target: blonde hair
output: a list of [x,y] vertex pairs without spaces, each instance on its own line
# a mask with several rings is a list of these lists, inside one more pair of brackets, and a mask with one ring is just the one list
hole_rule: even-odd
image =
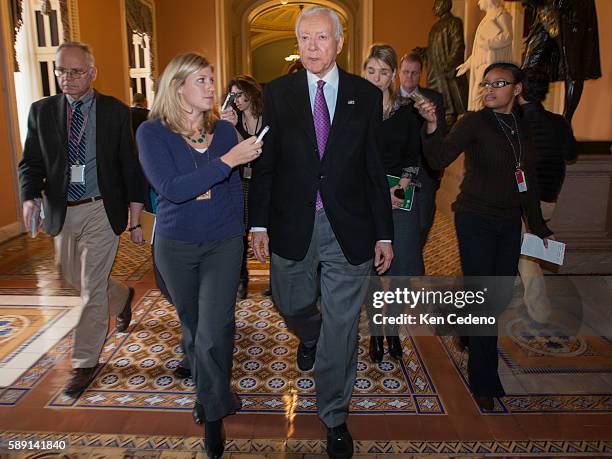
[[[389,66],[394,74],[396,73],[398,66],[398,61],[397,54],[393,47],[387,44],[373,44],[369,50],[368,55],[364,61],[363,67],[364,71],[371,59],[376,59],[384,63]],[[389,104],[384,110],[386,115],[387,115],[398,99],[399,95],[396,86],[396,80],[394,76],[388,89],[389,93]]]
[[[186,111],[179,98],[178,90],[185,82],[188,76],[193,74],[203,68],[212,67],[209,61],[202,55],[195,53],[186,53],[174,57],[166,67],[158,82],[156,95],[150,113],[149,119],[160,119],[163,125],[174,132],[186,136],[193,134],[187,126]],[[202,128],[208,133],[212,133],[219,118],[215,108],[204,112]]]

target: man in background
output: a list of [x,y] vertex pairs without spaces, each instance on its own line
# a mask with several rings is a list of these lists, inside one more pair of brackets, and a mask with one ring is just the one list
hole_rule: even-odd
[[[436,111],[438,122],[438,128],[445,134],[446,130],[444,102],[441,94],[433,90],[419,86],[423,65],[422,59],[415,53],[403,55],[400,62],[400,91],[402,97],[408,97],[416,90],[436,105]],[[423,248],[434,220],[436,205],[436,193],[439,188],[442,175],[442,171],[433,170],[428,164],[421,149],[421,160],[418,178],[421,186],[418,192],[420,220],[421,244]],[[424,120],[415,109],[422,126]],[[420,131],[413,134],[420,136]]]

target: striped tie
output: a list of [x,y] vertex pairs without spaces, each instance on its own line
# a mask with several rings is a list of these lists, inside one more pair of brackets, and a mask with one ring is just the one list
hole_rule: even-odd
[[[81,108],[84,102],[80,101],[76,101],[73,105],[73,109],[69,134],[68,139],[68,154],[69,166],[79,164],[83,165],[85,160],[86,144],[86,136],[82,135],[79,142],[79,135],[83,127],[84,117]],[[68,188],[68,200],[72,201],[76,201],[82,198],[85,193],[85,183],[74,183],[70,182]]]

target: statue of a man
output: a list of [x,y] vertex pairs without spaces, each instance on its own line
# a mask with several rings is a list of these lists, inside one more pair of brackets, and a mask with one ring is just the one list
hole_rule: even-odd
[[485,12],[485,16],[478,26],[475,36],[472,53],[464,63],[457,67],[457,77],[470,70],[468,105],[468,110],[479,110],[483,106],[479,84],[484,76],[484,70],[491,64],[497,62],[512,62],[512,17],[504,7],[501,0],[478,0],[478,7]]
[[601,74],[597,19],[594,0],[524,0],[523,3],[534,10],[534,20],[526,40],[524,68],[541,67],[549,74],[551,81],[565,81],[566,89],[564,117],[570,122],[580,100],[585,80],[599,78]]
[[463,35],[463,22],[451,13],[452,5],[452,0],[434,0],[433,12],[439,19],[431,28],[429,35],[427,48],[415,48],[414,52],[420,55],[427,67],[427,86],[441,93],[444,99],[446,124],[451,128],[458,116],[467,110],[468,84],[466,75],[456,76],[455,68],[463,62],[465,47]]

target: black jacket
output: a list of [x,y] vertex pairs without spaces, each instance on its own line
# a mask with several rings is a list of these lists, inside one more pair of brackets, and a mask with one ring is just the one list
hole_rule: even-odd
[[547,111],[540,103],[529,103],[522,106],[524,117],[527,121],[533,146],[536,154],[536,170],[541,200],[547,202],[556,202],[565,177],[566,161],[573,161],[577,157],[575,140],[570,123],[563,116]]
[[271,127],[264,140],[263,154],[254,170],[249,193],[249,225],[268,228],[271,251],[286,259],[303,260],[310,245],[314,225],[316,192],[320,190],[327,217],[345,256],[352,265],[363,263],[373,257],[375,241],[383,239],[392,240],[393,230],[390,197],[380,154],[380,131],[382,120],[382,93],[363,78],[339,70],[339,85],[335,113],[323,159],[319,158],[307,83],[307,76],[304,70],[277,79],[266,85],[264,97],[264,124]]
[[[28,130],[22,158],[19,164],[20,194],[22,201],[29,200],[42,196],[45,215],[44,226],[45,232],[54,236],[60,232],[64,223],[67,205],[67,192],[69,181],[67,129],[67,99],[62,94],[42,99],[32,104],[28,120]],[[108,219],[115,233],[120,234],[125,230],[128,219],[128,202],[143,202],[143,176],[135,152],[131,129],[129,108],[117,99],[96,92],[96,157],[98,184]]]

